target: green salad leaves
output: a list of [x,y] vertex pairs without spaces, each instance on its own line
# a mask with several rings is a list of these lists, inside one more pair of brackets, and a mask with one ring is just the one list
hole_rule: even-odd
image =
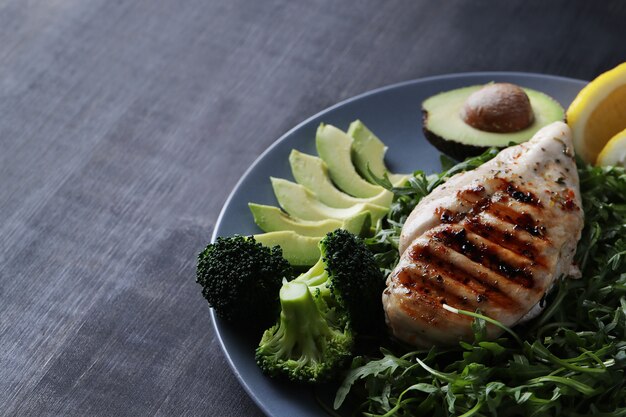
[[[497,340],[487,341],[485,337],[486,318],[475,312],[458,312],[475,316],[473,327],[475,338],[473,343],[462,342],[455,348],[436,348],[408,352],[397,346],[381,349],[382,357],[357,357],[336,395],[335,409],[343,404],[368,416],[626,416],[626,239],[626,172],[621,168],[594,167],[578,163],[585,216],[585,225],[575,258],[583,275],[582,279],[563,279],[546,301],[548,307],[537,319],[509,330]],[[400,228],[418,201],[455,173],[474,168],[495,156],[496,151],[489,152],[453,166],[446,160],[443,173],[431,176],[417,171],[404,187],[392,188],[396,196],[387,220],[367,243],[374,250],[381,269],[389,271],[398,260],[397,250]],[[391,189],[391,184],[381,178],[380,184]]]

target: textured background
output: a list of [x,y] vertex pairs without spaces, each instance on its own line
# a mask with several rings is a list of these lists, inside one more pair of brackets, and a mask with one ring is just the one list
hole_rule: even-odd
[[225,198],[245,169],[269,144],[296,123],[332,104],[369,89],[404,80],[443,73],[488,70],[532,71],[588,79],[626,59],[626,2],[616,2],[359,1],[153,0],[3,0],[0,9],[0,416],[161,415],[261,416],[229,370],[212,331],[208,309],[194,281],[196,253],[206,244]]

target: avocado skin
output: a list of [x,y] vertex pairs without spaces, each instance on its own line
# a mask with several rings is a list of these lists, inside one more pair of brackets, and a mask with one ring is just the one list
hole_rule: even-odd
[[458,161],[462,161],[468,157],[480,155],[490,148],[463,144],[452,140],[447,140],[426,128],[427,124],[428,112],[422,109],[422,129],[425,137],[433,146],[446,155]]
[[464,143],[460,143],[450,139],[445,139],[438,135],[432,132],[426,128],[426,121],[428,118],[428,112],[422,109],[422,130],[427,140],[436,148],[447,155],[451,158],[461,161],[471,156],[478,156],[490,148],[487,146],[481,146],[465,145]]

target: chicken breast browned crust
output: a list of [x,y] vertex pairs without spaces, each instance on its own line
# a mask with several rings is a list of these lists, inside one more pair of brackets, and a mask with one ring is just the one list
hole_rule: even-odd
[[[463,340],[472,340],[471,318],[447,311],[442,305],[473,311],[478,309],[484,314],[510,326],[517,323],[537,306],[558,277],[576,274],[573,257],[583,226],[583,214],[570,130],[564,123],[556,122],[542,129],[528,142],[503,150],[493,159],[475,170],[455,175],[421,201],[408,218],[403,228],[400,241],[401,260],[389,277],[383,299],[387,322],[393,336],[414,346],[448,345]],[[501,332],[494,326],[488,327],[490,337],[495,337]]]

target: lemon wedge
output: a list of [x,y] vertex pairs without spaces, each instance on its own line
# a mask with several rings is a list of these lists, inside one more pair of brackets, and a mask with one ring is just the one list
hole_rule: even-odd
[[604,147],[598,156],[596,163],[596,165],[606,166],[611,165],[626,167],[626,129],[625,129],[612,137]]
[[595,162],[599,154],[611,138],[626,128],[626,62],[600,75],[581,90],[568,109],[566,115],[567,121],[572,130],[574,146],[577,154],[585,161],[591,163]]

